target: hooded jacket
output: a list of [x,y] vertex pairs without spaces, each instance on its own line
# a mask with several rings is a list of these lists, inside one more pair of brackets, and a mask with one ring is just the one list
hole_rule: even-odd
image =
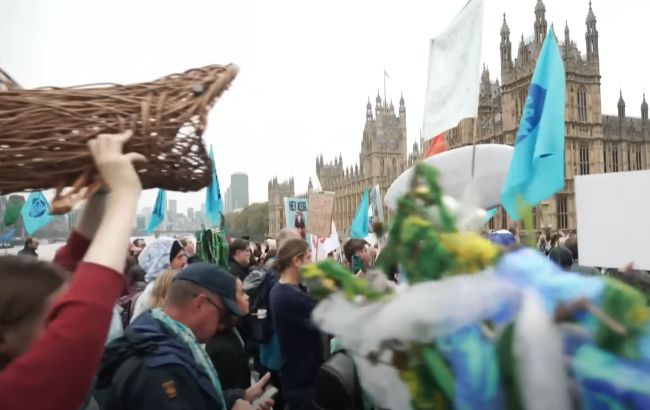
[[[221,406],[218,394],[204,370],[195,362],[191,352],[185,345],[163,327],[149,312],[145,312],[134,321],[123,337],[116,339],[106,349],[98,377],[96,395],[101,408],[106,410],[129,409],[155,410],[162,409],[217,409]],[[244,390],[225,390],[224,397],[227,409],[231,408],[238,399],[244,399]]]

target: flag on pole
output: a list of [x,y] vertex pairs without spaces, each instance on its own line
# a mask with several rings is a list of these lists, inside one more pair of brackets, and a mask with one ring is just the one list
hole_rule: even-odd
[[7,203],[4,211],[3,222],[5,226],[9,226],[13,225],[17,222],[20,217],[22,208],[25,203],[24,197],[17,195],[12,195],[9,199]]
[[364,239],[368,236],[369,232],[369,196],[368,189],[366,188],[363,195],[360,203],[353,220],[350,229],[350,234],[352,239]]
[[21,213],[25,229],[28,235],[32,235],[36,232],[50,223],[53,219],[52,215],[50,215],[50,207],[46,198],[41,192],[31,192],[25,204],[22,208]]
[[223,207],[219,184],[213,152],[213,149],[211,145],[209,155],[211,162],[211,182],[206,191],[206,211],[209,221],[214,225],[220,225],[221,214]]
[[148,227],[146,231],[150,235],[163,221],[165,216],[166,198],[166,193],[164,189],[159,189],[154,207]]
[[424,158],[428,158],[432,156],[446,151],[447,149],[444,140],[443,134],[438,134],[431,142],[428,148]]
[[429,139],[455,126],[462,119],[476,116],[478,111],[479,89],[480,83],[479,79],[484,0],[469,0],[447,29],[437,37],[431,40],[423,127],[425,139]]
[[501,199],[502,204],[513,220],[520,220],[518,205],[519,200],[530,206],[534,206],[563,189],[565,183],[564,169],[565,125],[564,119],[565,109],[565,74],[563,62],[554,32],[551,30],[545,40],[540,53],[528,93],[515,143],[515,147],[508,174],[503,189]]

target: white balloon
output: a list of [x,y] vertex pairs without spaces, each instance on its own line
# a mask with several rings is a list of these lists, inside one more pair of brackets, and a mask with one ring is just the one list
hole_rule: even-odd
[[[481,144],[476,146],[474,181],[478,203],[472,205],[485,209],[490,209],[499,205],[502,188],[507,175],[514,148],[508,145],[490,144]],[[466,146],[438,154],[424,160],[428,164],[436,167],[440,172],[441,177],[439,182],[444,194],[460,200],[463,196],[467,186],[472,182],[471,167],[473,146]],[[414,168],[412,167],[399,176],[392,184],[385,195],[384,202],[388,208],[394,210],[397,206],[397,200],[409,190]]]

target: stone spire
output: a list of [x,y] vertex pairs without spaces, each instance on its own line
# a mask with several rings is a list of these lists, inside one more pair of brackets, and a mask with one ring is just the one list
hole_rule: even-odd
[[618,103],[618,115],[620,119],[624,118],[625,116],[625,102],[622,96],[622,90],[620,90],[620,97]]
[[592,4],[590,0],[588,15],[586,21],[587,30],[585,37],[586,38],[587,58],[588,61],[593,61],[598,60],[599,53],[598,40],[598,32],[596,26],[596,18],[592,8]]
[[536,43],[540,45],[544,42],[547,33],[548,27],[545,17],[546,8],[542,0],[537,0],[537,3],[535,7],[535,15],[536,17],[534,26],[535,38]]

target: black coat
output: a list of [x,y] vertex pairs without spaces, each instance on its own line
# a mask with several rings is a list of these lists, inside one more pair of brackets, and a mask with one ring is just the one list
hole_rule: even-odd
[[247,353],[241,339],[237,334],[235,329],[231,329],[218,333],[212,340],[207,343],[206,350],[218,374],[223,390],[236,389],[240,389],[247,390],[251,385],[251,375],[249,367],[249,361]]
[[247,276],[248,276],[249,272],[248,268],[244,267],[243,268],[240,264],[233,260],[231,260],[229,270],[231,274],[238,278],[243,282]]

